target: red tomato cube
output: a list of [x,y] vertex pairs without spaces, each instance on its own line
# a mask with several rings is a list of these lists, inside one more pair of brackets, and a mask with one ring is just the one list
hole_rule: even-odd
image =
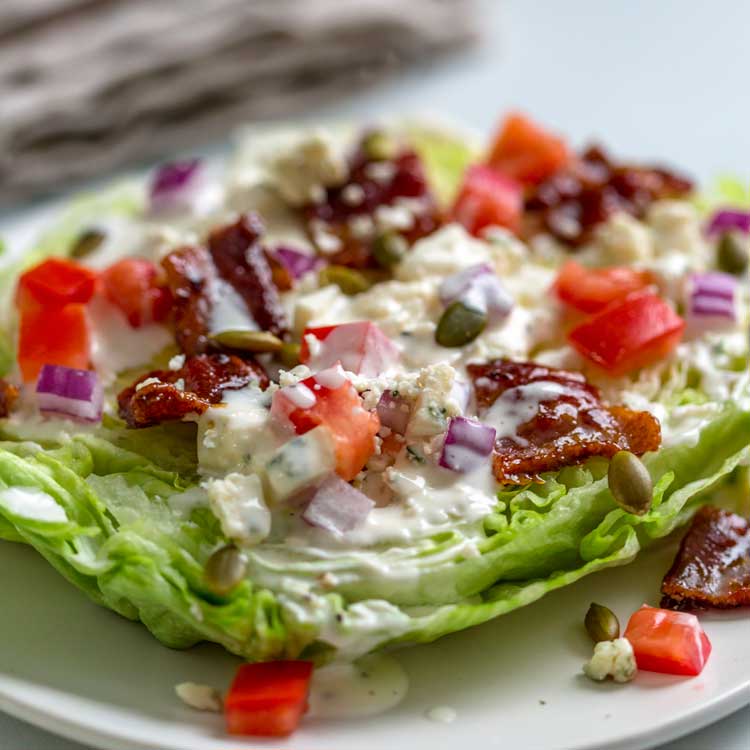
[[228,732],[235,735],[266,736],[287,736],[295,730],[308,707],[307,700],[313,668],[312,662],[290,660],[242,665],[238,670],[225,701],[224,711]]
[[138,328],[149,323],[160,322],[166,318],[171,308],[172,298],[169,289],[161,283],[160,271],[154,264],[144,258],[124,258],[106,269],[101,276],[101,289],[105,297],[125,314],[131,327]]
[[525,116],[519,113],[512,113],[505,120],[491,148],[487,163],[493,168],[514,179],[526,184],[535,184],[551,176],[571,162],[572,155],[564,140],[546,131]]
[[614,375],[623,374],[659,361],[667,357],[680,342],[686,323],[663,299],[649,291],[640,291],[613,303],[573,329],[568,336],[569,342],[586,358]]
[[647,671],[681,675],[697,675],[701,673],[711,653],[711,644],[695,615],[687,613],[655,608],[644,605],[631,616],[624,634],[631,644],[633,648],[638,668]]
[[654,282],[650,273],[627,267],[613,267],[597,269],[587,268],[575,261],[569,260],[562,266],[555,283],[555,290],[560,300],[580,311],[588,313],[597,312],[612,302],[649,286]]
[[24,381],[31,382],[36,380],[44,364],[61,365],[77,369],[88,369],[90,354],[90,332],[85,307],[81,304],[71,304],[56,308],[28,308],[21,312],[19,330],[18,361]]
[[73,261],[57,258],[50,258],[35,266],[21,275],[18,285],[17,303],[20,309],[29,299],[46,307],[58,307],[72,303],[87,303],[93,295],[97,276],[95,272]]
[[479,236],[484,229],[491,226],[505,227],[515,232],[519,231],[523,206],[523,194],[521,184],[488,166],[476,165],[468,168],[464,176],[464,181],[451,212],[452,218],[463,225],[472,235]]
[[339,366],[321,372],[296,384],[276,391],[273,396],[271,412],[281,426],[290,425],[296,434],[303,434],[320,425],[327,427],[334,441],[336,457],[336,473],[346,481],[351,481],[362,469],[375,450],[374,438],[380,427],[380,421],[376,413],[367,411],[357,391]]
[[[345,370],[370,377],[375,377],[393,365],[399,357],[399,350],[377,325],[371,322],[363,321],[330,326],[307,328],[304,333],[300,355],[300,361],[310,366],[314,370],[322,370],[335,366],[339,361]],[[312,348],[308,337],[313,337],[316,341]]]

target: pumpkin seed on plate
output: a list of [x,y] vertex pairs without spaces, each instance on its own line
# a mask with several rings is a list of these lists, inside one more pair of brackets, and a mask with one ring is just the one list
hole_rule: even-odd
[[437,343],[445,347],[457,347],[462,346],[474,340],[482,331],[486,327],[487,317],[486,313],[470,306],[459,300],[452,303],[446,308],[438,323],[435,336]]
[[354,269],[338,265],[331,265],[322,269],[319,273],[319,282],[321,286],[333,284],[337,285],[345,295],[354,295],[365,291],[369,289],[371,284],[365,275]]
[[717,249],[717,264],[720,269],[726,272],[737,275],[743,273],[748,267],[750,260],[750,238],[746,235],[735,232],[726,232],[721,237]]
[[650,474],[639,458],[629,451],[620,451],[611,458],[608,471],[608,480],[609,488],[617,504],[629,513],[637,515],[644,515],[651,508],[653,492],[653,484]]
[[608,608],[602,605],[596,603],[592,603],[587,612],[584,621],[585,627],[589,635],[595,643],[617,639],[620,634],[620,627],[618,619],[614,613]]
[[396,232],[383,232],[374,240],[372,251],[374,258],[379,265],[385,268],[389,268],[402,260],[408,248],[408,244],[403,236]]
[[301,346],[299,343],[291,342],[284,342],[279,352],[279,357],[283,365],[289,369],[293,368],[300,364],[300,356]]
[[393,159],[397,155],[398,147],[396,140],[386,132],[382,130],[374,130],[366,134],[362,142],[362,147],[365,154],[368,159],[376,161],[383,161]]
[[213,594],[226,597],[244,578],[247,570],[247,561],[243,553],[233,544],[228,544],[215,551],[207,560],[204,571],[205,580]]
[[70,254],[71,258],[79,259],[83,258],[91,254],[99,248],[106,238],[106,234],[102,231],[97,229],[88,229],[81,233],[74,242]]
[[265,352],[276,352],[281,349],[283,342],[276,336],[266,331],[248,330],[228,330],[211,335],[212,340],[223,347],[245,351],[258,353]]

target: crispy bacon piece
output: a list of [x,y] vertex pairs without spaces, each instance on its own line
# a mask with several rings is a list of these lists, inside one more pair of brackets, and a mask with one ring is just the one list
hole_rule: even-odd
[[158,370],[147,373],[118,395],[119,415],[133,428],[148,427],[165,421],[181,419],[189,414],[202,414],[210,405],[220,402],[224,389],[240,389],[255,379],[264,388],[269,384],[265,371],[256,363],[225,354],[191,356],[179,370]]
[[696,514],[690,528],[685,536],[672,566],[664,578],[661,590],[664,596],[661,603],[662,608],[683,610],[708,607],[731,608],[750,605],[750,524],[747,519],[714,506],[704,506]]
[[174,301],[173,308],[175,335],[178,345],[185,354],[190,357],[205,353],[209,347],[208,333],[212,304],[209,289],[215,275],[215,271],[208,252],[202,247],[186,246],[170,253],[163,259],[162,263]]
[[243,299],[261,329],[282,337],[289,332],[289,328],[286,313],[280,302],[270,266],[259,241],[264,229],[262,223],[257,215],[250,213],[242,215],[236,223],[215,229],[209,237],[208,243],[212,258],[220,275],[232,285]]
[[525,362],[498,359],[483,365],[469,365],[467,369],[473,381],[477,403],[480,409],[492,410],[491,422],[499,428],[493,458],[493,472],[500,484],[524,484],[539,480],[541,473],[580,463],[593,456],[611,456],[623,448],[639,455],[659,448],[661,437],[659,421],[649,413],[634,411],[621,406],[609,407],[601,402],[598,390],[587,382],[581,374]]
[[0,419],[8,416],[12,410],[14,405],[18,398],[19,394],[19,389],[15,386],[0,378]]

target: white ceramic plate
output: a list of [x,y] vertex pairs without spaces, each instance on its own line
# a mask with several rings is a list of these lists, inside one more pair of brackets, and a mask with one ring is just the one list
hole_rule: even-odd
[[[293,737],[283,742],[234,739],[225,735],[220,715],[198,713],[182,705],[173,692],[175,683],[190,680],[226,687],[238,662],[217,648],[205,646],[181,653],[164,648],[143,628],[89,602],[30,549],[0,541],[0,709],[59,734],[110,750],[225,750],[257,748],[292,748],[296,750],[365,750],[408,747],[417,750],[448,748],[640,749],[664,742],[714,721],[750,701],[750,644],[747,614],[733,613],[701,617],[714,649],[703,675],[690,679],[643,673],[630,685],[596,684],[581,675],[580,667],[592,650],[582,627],[583,616],[591,600],[608,604],[623,620],[645,601],[656,605],[660,579],[674,555],[674,541],[647,552],[634,564],[594,575],[535,604],[477,628],[450,636],[436,643],[400,651],[396,656],[408,673],[411,686],[405,701],[388,713],[366,719],[342,721],[307,720]],[[426,712],[437,706],[450,706],[458,715],[453,723],[443,724],[427,719]]]

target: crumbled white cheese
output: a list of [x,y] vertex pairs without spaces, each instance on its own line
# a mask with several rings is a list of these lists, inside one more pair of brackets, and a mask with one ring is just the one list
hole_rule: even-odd
[[422,438],[440,434],[446,431],[449,418],[461,413],[461,408],[457,401],[454,388],[457,374],[453,367],[445,363],[440,363],[423,368],[420,373],[417,382],[419,393],[407,429],[407,438]]
[[188,706],[194,709],[202,711],[219,712],[222,710],[222,700],[220,692],[215,688],[210,686],[191,682],[178,683],[175,687],[175,691],[180,700]]
[[347,306],[347,299],[341,292],[338,286],[332,284],[299,296],[294,304],[294,327],[296,332],[300,334],[308,327],[313,320],[319,319],[322,315],[330,315],[332,320],[336,320],[340,317],[344,317]]
[[279,386],[284,387],[294,385],[303,380],[311,376],[312,372],[307,365],[299,365],[288,371],[282,370],[279,374]]
[[168,364],[168,368],[173,371],[177,371],[181,369],[185,364],[186,358],[184,354],[179,354],[174,356],[170,359]]
[[654,242],[649,228],[637,219],[627,213],[619,212],[614,215],[606,222],[598,227],[596,234],[596,243],[601,252],[603,262],[608,265],[643,263],[648,261],[654,256]]
[[592,658],[583,667],[584,674],[593,680],[602,681],[611,676],[615,682],[622,683],[632,680],[638,671],[632,646],[626,638],[619,638],[611,641],[603,641],[596,644]]
[[157,377],[149,377],[136,384],[135,389],[136,392],[139,391],[147,386],[154,384],[159,384],[163,382]]
[[702,262],[707,252],[707,244],[702,237],[700,217],[696,208],[693,204],[685,201],[667,200],[655,202],[649,209],[646,220],[653,233],[657,256],[672,252],[679,252],[696,261]]
[[374,213],[374,219],[377,226],[383,231],[388,231],[393,230],[398,231],[411,229],[414,225],[415,218],[413,212],[404,206],[398,205],[382,205],[377,207]]
[[180,391],[184,391],[185,389],[185,381],[183,378],[179,378],[173,384],[176,389]]
[[365,198],[366,197],[364,189],[358,184],[352,183],[345,186],[341,192],[341,198],[344,203],[350,206],[355,207],[361,205]]
[[354,237],[360,239],[365,239],[370,237],[375,231],[375,223],[370,215],[366,214],[356,214],[349,219],[348,222],[349,230]]
[[210,479],[204,484],[213,513],[219,519],[224,535],[245,545],[257,544],[269,535],[271,528],[271,515],[266,505],[261,480],[258,475],[245,475],[234,472],[221,479]]

